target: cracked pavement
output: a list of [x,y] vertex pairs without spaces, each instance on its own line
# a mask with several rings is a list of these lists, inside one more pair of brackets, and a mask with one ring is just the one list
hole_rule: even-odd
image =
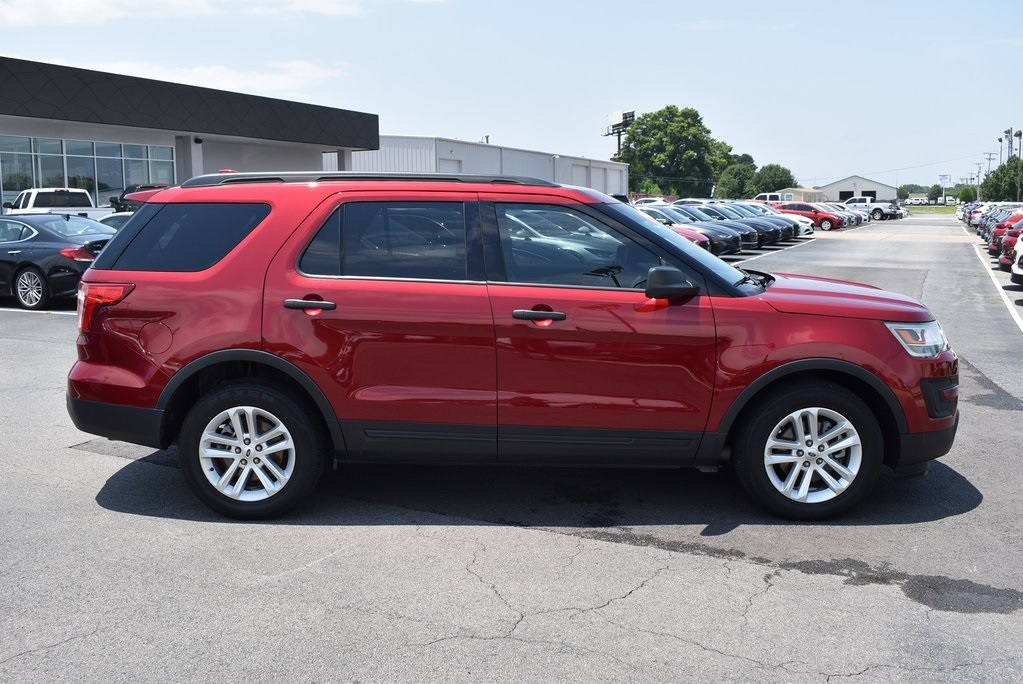
[[[985,682],[1018,680],[1023,667],[1023,588],[1017,576],[1023,557],[1017,475],[1002,463],[1017,439],[1001,426],[1018,417],[1023,379],[1000,376],[994,367],[1017,354],[1021,337],[1003,327],[993,297],[951,296],[973,283],[979,264],[958,242],[913,243],[913,253],[893,254],[899,235],[887,236],[881,253],[860,235],[853,250],[832,236],[758,261],[757,268],[845,273],[859,257],[875,265],[879,285],[918,293],[936,312],[963,358],[963,420],[955,449],[922,480],[883,479],[863,510],[841,520],[811,525],[776,521],[754,507],[726,473],[358,467],[332,475],[303,512],[278,522],[240,523],[213,516],[187,493],[174,454],[94,439],[74,429],[64,409],[64,375],[74,356],[74,316],[31,316],[0,310],[0,412],[0,461],[6,468],[0,487],[0,682],[122,681],[581,682]],[[941,233],[954,227],[907,222],[896,225],[904,235]],[[942,278],[928,272],[931,263],[942,263]]]

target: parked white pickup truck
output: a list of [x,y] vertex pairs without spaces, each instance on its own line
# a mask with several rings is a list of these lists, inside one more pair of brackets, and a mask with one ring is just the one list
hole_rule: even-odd
[[894,218],[898,217],[898,208],[891,202],[880,202],[869,196],[856,196],[845,199],[844,203],[852,208],[860,209],[866,211],[871,217],[874,221]]
[[69,188],[36,188],[23,190],[17,197],[14,202],[3,202],[3,214],[8,215],[48,213],[71,214],[97,219],[112,212],[111,207],[96,207],[89,192],[83,189]]

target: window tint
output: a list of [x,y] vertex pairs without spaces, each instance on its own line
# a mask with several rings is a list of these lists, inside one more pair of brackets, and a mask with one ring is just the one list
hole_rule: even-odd
[[353,202],[343,206],[343,217],[341,223],[341,275],[421,279],[462,280],[467,279],[465,214],[463,204],[456,202]]
[[33,231],[25,225],[15,221],[7,220],[0,220],[0,242],[15,242],[31,237]]
[[340,276],[341,224],[342,210],[337,208],[319,230],[304,252],[299,262],[299,270],[303,273],[309,275]]
[[[166,205],[147,205],[146,222],[117,258],[113,268],[123,270],[195,272],[209,268],[225,256],[266,217],[270,209],[265,204],[170,204]],[[105,268],[106,264],[96,263],[97,267]],[[142,211],[135,217],[142,218]]]
[[496,208],[498,225],[507,278],[511,282],[616,288],[643,288],[648,269],[661,264],[661,260],[654,254],[608,226],[568,207],[522,204],[497,204]]
[[45,192],[37,192],[34,204],[36,208],[60,208],[83,207],[92,207],[92,203],[87,192],[47,191]]

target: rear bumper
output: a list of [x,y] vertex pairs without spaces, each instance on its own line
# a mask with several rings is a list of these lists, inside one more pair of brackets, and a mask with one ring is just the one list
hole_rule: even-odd
[[67,395],[67,410],[76,427],[82,431],[110,439],[132,443],[160,449],[169,446],[162,440],[162,431],[164,411],[160,410],[83,400]]
[[956,435],[960,415],[957,411],[954,423],[948,428],[930,432],[905,434],[901,435],[901,453],[897,462],[892,465],[897,476],[919,474],[924,469],[929,461],[939,458],[950,451]]

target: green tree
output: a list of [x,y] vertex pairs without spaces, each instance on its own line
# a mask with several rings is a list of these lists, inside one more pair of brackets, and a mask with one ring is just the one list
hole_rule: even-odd
[[630,190],[638,193],[640,188],[655,185],[664,194],[682,196],[709,196],[715,180],[728,164],[731,147],[712,138],[699,113],[694,109],[669,105],[655,112],[640,115],[629,128],[619,153],[612,159],[630,164]]
[[933,203],[937,201],[942,195],[942,187],[937,184],[931,186],[927,192],[927,196],[929,201]]
[[958,197],[959,201],[963,203],[975,201],[977,199],[976,192],[974,186],[966,186],[959,192]]
[[897,199],[902,200],[908,199],[909,195],[909,191],[906,186],[900,186],[897,190]]
[[985,179],[981,186],[981,196],[987,201],[1016,201],[1018,197],[1023,199],[1023,175],[1023,166],[1018,156],[1013,156],[990,173]]
[[796,186],[796,180],[791,172],[788,168],[775,164],[767,164],[760,168],[754,175],[750,191],[753,195],[765,192],[774,192],[784,188]]
[[744,163],[733,163],[723,171],[714,189],[714,197],[738,199],[751,197],[757,193],[751,192],[753,179],[756,172],[755,166]]

